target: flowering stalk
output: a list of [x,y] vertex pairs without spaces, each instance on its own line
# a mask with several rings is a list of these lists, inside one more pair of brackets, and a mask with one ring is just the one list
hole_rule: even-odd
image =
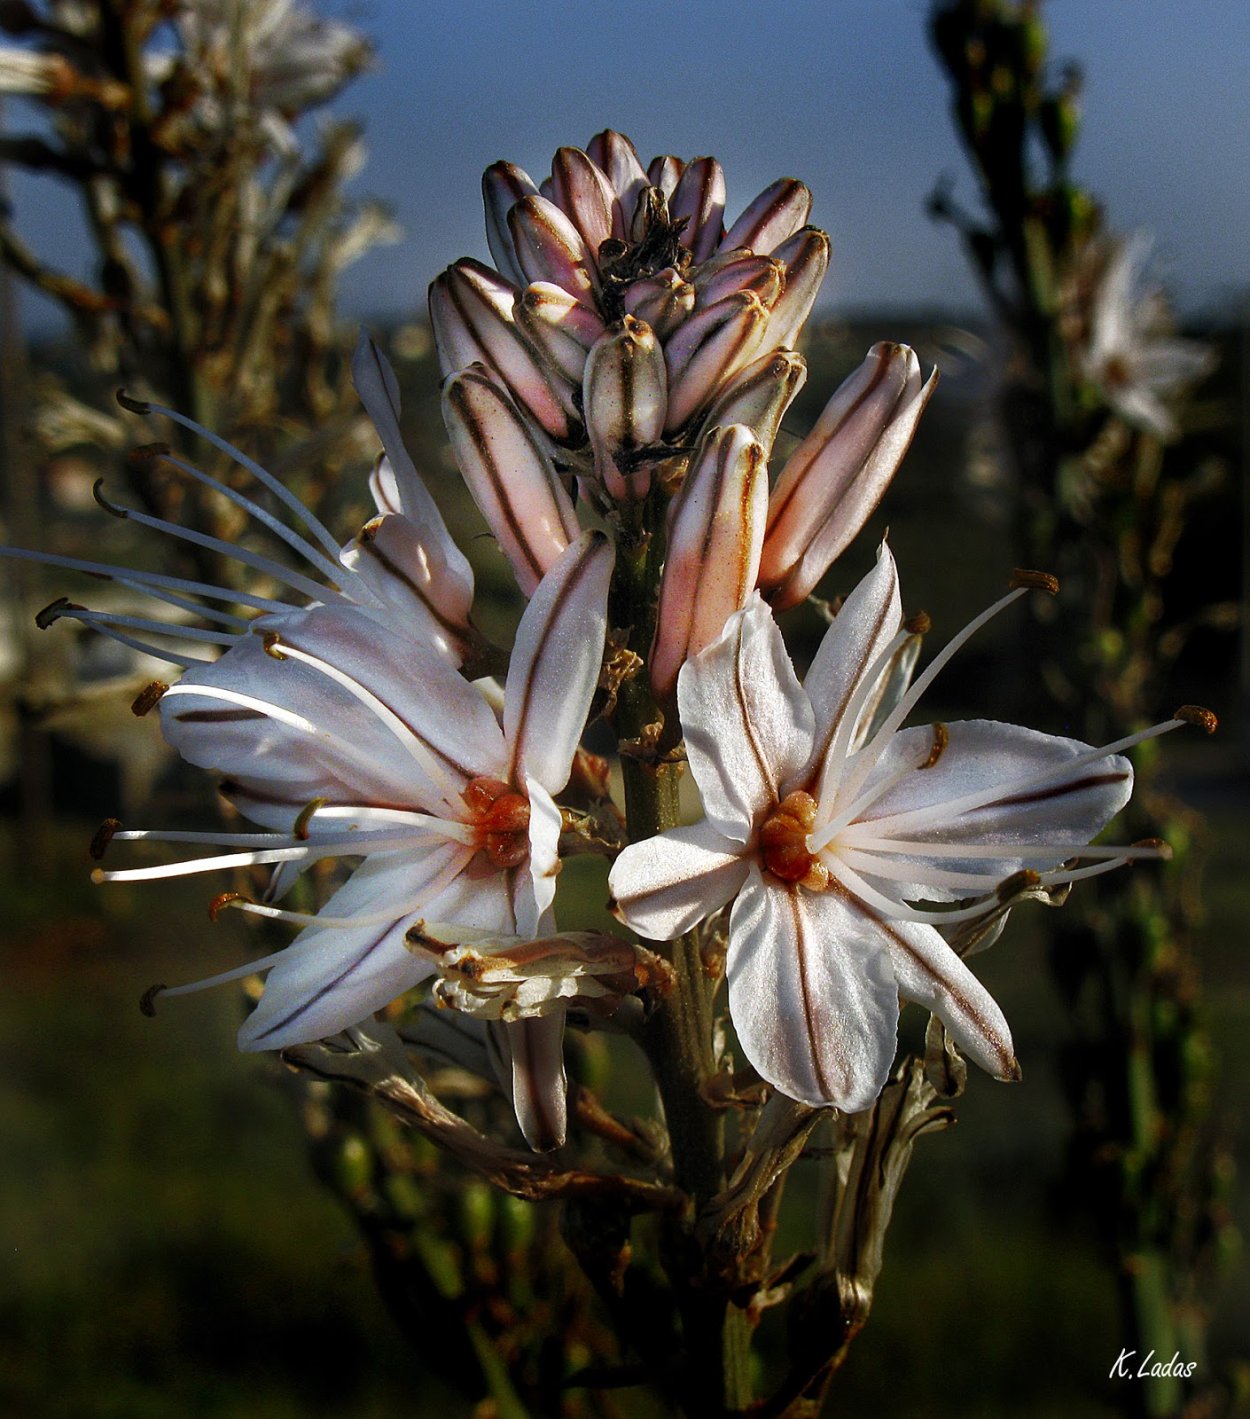
[[[1008,1022],[964,958],[996,939],[1010,910],[1136,860],[1167,856],[1163,843],[1090,844],[1129,795],[1133,769],[1121,752],[1206,715],[1189,707],[1150,729],[1098,746],[986,720],[904,727],[921,696],[971,635],[1030,591],[1056,592],[1052,576],[1025,571],[913,678],[928,619],[906,615],[890,547],[843,601],[801,683],[773,613],[808,596],[893,478],[934,385],[905,346],[877,345],[770,483],[768,463],[806,364],[793,348],[829,256],[802,183],[779,179],[727,224],[725,179],[714,159],[641,161],[624,136],[605,131],[583,149],[561,148],[541,185],[507,163],[488,169],[483,189],[494,269],[462,260],[429,293],[447,431],[460,470],[526,603],[508,655],[487,644],[472,617],[474,581],[404,443],[397,377],[368,336],[353,359],[354,383],[382,447],[369,487],[378,512],[344,544],[266,468],[176,410],[128,398],[127,407],[203,438],[237,464],[238,487],[164,448],[150,452],[240,511],[254,534],[229,540],[99,498],[113,513],[249,569],[249,588],[8,549],[140,593],[156,605],[140,613],[56,600],[39,623],[71,618],[183,670],[139,695],[183,758],[220,774],[220,792],[253,827],[204,832],[103,826],[92,845],[100,882],[250,870],[253,889],[220,892],[211,905],[300,928],[287,946],[209,980],[151,988],[144,1003],[265,972],[239,1042],[364,1090],[426,1141],[511,1198],[562,1200],[567,1243],[647,1378],[689,1415],[742,1416],[755,1405],[748,1346],[764,1308],[798,1301],[792,1367],[762,1412],[811,1413],[868,1313],[894,1197],[917,1135],[946,1121],[968,1057],[999,1080],[1020,1077]],[[567,1060],[588,1031],[628,1035],[657,1087],[663,1119],[618,1119]],[[773,1260],[786,1177],[823,1118],[836,1116],[837,1181],[802,1254]],[[571,852],[606,855],[615,915],[641,939],[560,926],[557,878]],[[517,1407],[519,1376],[492,1365],[469,1286],[454,1264],[437,1290],[465,1316],[483,1379],[500,1408]],[[931,1013],[926,1059],[895,1062],[902,1000]],[[580,741],[598,717],[617,738],[625,813],[614,803],[607,763]],[[634,1265],[632,1218],[655,1213],[656,1265]],[[148,866],[114,858],[146,842],[202,853]],[[539,1387],[533,1402],[550,1413],[565,1386],[601,1383],[595,1367]],[[687,765],[702,803],[702,819],[684,824],[677,778]],[[337,858],[346,864],[318,910],[308,884]]]
[[[1162,294],[1144,281],[1145,242],[1108,234],[1093,197],[1074,182],[1069,167],[1079,132],[1080,75],[1072,65],[1048,83],[1045,29],[1034,5],[957,1],[933,6],[934,44],[952,82],[956,119],[993,223],[965,217],[942,188],[934,197],[934,213],[955,224],[1015,350],[1019,376],[1000,391],[1011,457],[1023,488],[1019,536],[1031,555],[1057,568],[1083,592],[1035,634],[1050,686],[1065,686],[1062,713],[1099,734],[1111,710],[1118,723],[1142,723],[1166,662],[1168,574],[1197,480],[1178,478],[1161,442],[1179,437],[1187,388],[1213,366],[1211,349],[1177,337]],[[1066,1000],[1095,1009],[1091,1037],[1074,1044],[1076,1129],[1088,1174],[1070,1195],[1093,1198],[1121,1285],[1125,1344],[1193,1358],[1204,1373],[1203,1308],[1195,1299],[1207,1287],[1208,1239],[1219,1235],[1218,1154],[1209,1137],[1211,1084],[1191,938],[1196,900],[1192,879],[1182,895],[1179,859],[1168,873],[1139,875],[1118,890],[1105,884],[1060,925],[1051,965]],[[1144,791],[1125,812],[1130,833],[1151,818],[1183,824],[1182,838],[1192,837],[1197,815],[1150,784],[1151,759],[1140,760]],[[1158,1416],[1209,1401],[1178,1375],[1137,1389],[1131,1401]],[[1033,139],[1047,161],[1040,171],[1025,157]]]

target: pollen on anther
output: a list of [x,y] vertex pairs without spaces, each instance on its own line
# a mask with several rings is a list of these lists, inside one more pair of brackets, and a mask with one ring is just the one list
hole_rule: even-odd
[[1201,728],[1205,733],[1210,734],[1214,733],[1218,726],[1218,717],[1211,711],[1201,706],[1185,704],[1179,707],[1174,713],[1173,719]]
[[235,902],[249,902],[250,898],[236,891],[228,891],[220,894],[211,901],[208,908],[209,921],[214,923],[217,921],[221,911]]
[[903,628],[908,634],[920,636],[928,634],[932,627],[931,617],[925,611],[921,611],[904,621]]
[[1157,852],[1161,860],[1170,861],[1173,855],[1173,851],[1170,844],[1158,837],[1149,837],[1137,841],[1132,844],[1133,848],[1147,849]]
[[1052,574],[1036,570],[1016,568],[1012,573],[1009,583],[1009,590],[1030,589],[1041,590],[1053,596],[1058,594],[1060,587],[1059,579]]
[[278,648],[281,640],[279,633],[275,631],[268,631],[263,638],[263,648],[265,653],[276,660],[283,661],[288,657]]
[[153,709],[170,687],[166,682],[155,680],[147,685],[136,697],[131,705],[131,712],[138,717],[143,717]]
[[111,817],[104,820],[94,834],[89,845],[89,854],[92,859],[98,861],[102,859],[115,834],[121,829],[122,824],[119,819]]

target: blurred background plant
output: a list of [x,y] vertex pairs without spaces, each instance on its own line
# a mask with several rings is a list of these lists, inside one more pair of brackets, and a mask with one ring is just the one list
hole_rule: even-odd
[[[1149,239],[1116,235],[1093,194],[1072,176],[1080,130],[1081,72],[1075,63],[1055,65],[1038,5],[1029,0],[954,0],[934,7],[931,37],[951,84],[953,117],[977,181],[979,205],[967,212],[944,183],[930,199],[933,216],[954,226],[983,284],[1004,346],[998,391],[1001,466],[1013,501],[1017,540],[1031,564],[1055,570],[1069,594],[1047,606],[1021,650],[1038,666],[1052,698],[1054,723],[1098,743],[1114,728],[1150,723],[1164,698],[1184,697],[1176,664],[1195,630],[1231,630],[1239,621],[1236,601],[1220,599],[1221,575],[1190,576],[1194,507],[1216,492],[1229,470],[1194,438],[1228,417],[1200,383],[1217,364],[1216,347],[1179,337],[1164,291],[1151,281]],[[1211,1413],[1214,1399],[1206,1339],[1214,1268],[1236,1243],[1228,1209],[1230,1157],[1212,1105],[1213,1065],[1193,936],[1202,915],[1200,873],[1210,834],[1200,814],[1160,783],[1158,756],[1146,748],[1135,755],[1139,787],[1122,817],[1129,840],[1158,832],[1174,846],[1165,871],[1091,883],[1051,925],[1048,959],[1071,1020],[1061,1070],[1073,1117],[1070,1197],[1091,1210],[1120,1282],[1125,1348],[1196,1360],[1192,1379],[1173,1376],[1131,1391],[1134,1410],[1152,1415]]]

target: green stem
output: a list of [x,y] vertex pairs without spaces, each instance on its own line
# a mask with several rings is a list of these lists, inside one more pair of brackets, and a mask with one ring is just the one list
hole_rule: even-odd
[[[724,1185],[724,1116],[708,1104],[703,1088],[716,1066],[712,1043],[713,982],[705,968],[699,934],[691,932],[675,941],[645,943],[674,967],[674,984],[639,1037],[652,1068],[667,1120],[676,1183],[692,1197],[695,1215]],[[725,1291],[707,1271],[690,1217],[670,1237],[666,1266],[682,1316],[689,1368],[680,1383],[686,1412],[703,1415],[742,1413],[750,1403],[749,1362],[750,1328],[744,1314],[729,1304]],[[643,658],[650,649],[663,550],[658,530],[663,524],[663,508],[655,496],[635,512],[639,520],[621,529],[611,611],[612,624],[628,628],[628,647]],[[622,762],[628,833],[633,842],[680,825],[679,763],[654,762],[624,753]],[[621,685],[616,714],[618,736],[644,749],[662,715],[641,672]]]

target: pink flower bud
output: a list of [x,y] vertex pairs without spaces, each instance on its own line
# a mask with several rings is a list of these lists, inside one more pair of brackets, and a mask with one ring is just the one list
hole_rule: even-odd
[[769,455],[786,411],[806,380],[807,366],[802,356],[791,350],[778,350],[754,360],[728,384],[704,417],[704,430],[735,424],[747,425]]
[[522,414],[482,365],[473,365],[449,379],[443,389],[444,418],[459,468],[478,506],[512,566],[523,594],[530,597],[547,569],[581,532],[571,502],[551,463]]
[[768,256],[757,255],[746,250],[736,250],[700,271],[694,280],[698,308],[705,308],[740,291],[752,291],[770,310],[782,292],[785,281],[785,268],[780,262]]
[[619,198],[625,226],[627,230],[642,189],[648,185],[647,174],[630,139],[615,130],[604,130],[593,138],[587,146],[587,154],[604,172]]
[[574,387],[581,386],[587,353],[604,332],[604,323],[599,315],[579,302],[563,289],[548,282],[536,282],[526,288],[516,303],[515,314],[517,325],[541,359],[563,381]]
[[644,498],[651,484],[651,466],[633,469],[628,456],[661,440],[667,407],[667,376],[663,351],[653,331],[643,322],[628,315],[609,329],[589,354],[585,370],[583,408],[598,475],[609,495],[619,500]]
[[580,149],[565,146],[556,152],[552,167],[552,199],[569,217],[581,236],[591,260],[597,261],[600,244],[610,237],[623,238],[626,232],[619,200],[604,172]]
[[484,364],[552,437],[560,441],[569,440],[578,418],[569,382],[549,378],[519,332],[515,319],[516,292],[489,267],[466,258],[441,273],[429,287],[429,311],[442,374],[449,375],[476,363]]
[[739,292],[691,316],[675,332],[664,347],[668,370],[669,398],[666,431],[674,431],[685,425],[704,405],[717,396],[725,382],[754,357],[769,316],[763,303],[752,292]]
[[806,228],[774,249],[773,257],[784,264],[784,290],[772,304],[767,339],[776,348],[794,348],[813,306],[828,268],[830,257],[830,242],[827,234],[815,228]]
[[803,599],[867,520],[897,470],[937,381],[937,370],[923,384],[918,359],[909,347],[885,342],[873,346],[861,367],[837,390],[815,425],[784,466],[771,497],[759,581],[760,589],[777,610],[789,608]]
[[667,199],[671,199],[676,190],[686,165],[683,160],[672,155],[662,155],[654,158],[647,171],[648,180],[651,185],[661,190]]
[[793,178],[781,178],[770,185],[748,206],[730,229],[721,243],[719,250],[727,251],[742,247],[761,253],[769,253],[804,226],[810,213],[812,199],[810,191],[804,184]]
[[593,259],[580,232],[565,213],[552,201],[540,196],[527,196],[518,201],[508,212],[508,225],[516,250],[519,264],[527,282],[547,281],[559,286],[584,303],[592,304],[596,279]]
[[650,325],[660,339],[666,339],[694,310],[696,299],[695,287],[683,280],[674,268],[668,267],[653,276],[635,281],[626,288],[623,301],[626,312],[637,317]]
[[723,233],[723,221],[726,193],[725,177],[720,164],[713,158],[697,158],[686,167],[669,198],[670,213],[673,219],[686,218],[680,241],[692,252],[695,262],[706,260],[715,251]]
[[522,169],[508,162],[498,162],[485,169],[482,182],[488,246],[499,272],[516,286],[525,285],[525,280],[507,220],[511,207],[524,196],[537,195],[538,187]]
[[667,556],[660,589],[656,630],[650,658],[651,684],[661,702],[673,694],[682,664],[718,638],[728,617],[743,607],[755,584],[767,512],[767,464],[764,450],[749,429],[738,425],[715,429],[704,442],[680,492],[670,506]]

